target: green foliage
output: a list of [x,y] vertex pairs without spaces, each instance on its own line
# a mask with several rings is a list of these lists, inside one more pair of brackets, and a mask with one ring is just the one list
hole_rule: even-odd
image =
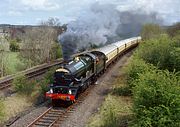
[[118,118],[118,102],[115,100],[116,99],[110,96],[109,95],[106,99],[106,101],[104,105],[103,105],[101,110],[103,118],[102,117],[103,125],[101,126],[106,127],[117,127],[119,125]]
[[52,68],[48,71],[46,73],[44,77],[44,79],[49,80],[48,83],[53,83],[54,79],[53,75],[54,77],[54,73],[56,69],[56,67],[55,67],[53,68]]
[[18,42],[15,40],[11,40],[10,43],[10,49],[12,52],[16,52],[19,51],[19,47],[20,49]]
[[136,56],[143,59],[144,60],[148,63],[150,63],[157,67],[161,69],[168,69],[170,71],[174,71],[174,68],[177,71],[179,71],[179,65],[180,53],[178,48],[180,47],[178,38],[171,40],[173,39],[170,39],[166,36],[160,36],[159,38],[155,39],[148,40],[141,44],[137,52],[136,51]]
[[151,70],[151,71],[144,73],[143,73],[139,75],[139,79],[135,80],[134,85],[135,86],[133,90],[134,100],[134,105],[133,109],[135,113],[136,117],[136,121],[134,126],[157,127],[162,127],[166,126],[171,127],[177,127],[180,123],[179,118],[180,120],[180,109],[179,111],[180,103],[180,87],[179,85],[180,81],[176,75],[176,74],[168,72],[169,71],[163,71]]
[[38,83],[40,87],[40,93],[44,94],[46,92],[49,90],[49,84],[52,84],[54,80],[53,75],[56,69],[57,68],[52,68],[47,72],[46,73],[43,79]]
[[127,87],[115,87],[113,90],[112,94],[120,96],[128,96],[132,95],[131,89],[128,85]]
[[43,94],[49,90],[49,84],[50,80],[45,78],[43,79],[39,82],[40,89],[40,93]]
[[19,71],[21,71],[25,69],[26,69],[26,65],[20,61],[19,57],[18,56],[19,52],[8,52],[7,55],[6,60],[7,58],[6,66],[8,67],[8,71],[7,74],[13,74]]
[[20,76],[15,77],[13,81],[13,87],[17,92],[18,93],[22,95],[27,95],[27,96],[31,94],[33,91],[35,87],[36,83],[35,81],[28,81],[26,76],[22,75],[18,75]]
[[[166,65],[163,65],[168,67],[168,70],[173,71],[175,69],[177,70],[175,71],[180,71],[180,46],[179,48],[175,48],[171,51],[169,55],[170,55],[168,61],[169,59],[169,64],[167,62],[163,64],[165,64]],[[169,65],[170,64],[170,67]]]
[[127,76],[127,82],[129,86],[130,89],[132,90],[132,89],[135,85],[133,82],[137,79],[139,79],[139,75],[146,72],[151,71],[151,69],[155,69],[155,67],[150,64],[146,64],[142,59],[136,58],[134,56],[134,58],[129,65],[126,70]]
[[170,44],[174,47],[180,47],[180,34],[178,35],[176,35],[176,36],[172,38],[172,44]]
[[52,61],[53,59],[57,59],[62,57],[62,52],[60,44],[58,42],[54,42],[52,45],[51,52],[50,50],[51,54],[50,52],[51,56]]
[[156,38],[163,33],[164,33],[160,26],[156,24],[145,24],[142,29],[141,34],[142,39],[144,40],[153,39],[151,38]]
[[[142,44],[140,46],[134,55],[133,59],[129,65],[127,69],[127,77],[128,83],[133,94],[134,102],[133,110],[135,114],[135,120],[132,126],[137,127],[141,126],[148,127],[162,127],[166,126],[171,127],[178,127],[180,124],[180,108],[179,110],[180,104],[180,80],[179,73],[180,69],[179,65],[180,61],[180,41],[179,43],[180,37],[178,36],[171,39],[164,35],[159,36],[161,37],[155,39],[147,40]],[[157,70],[162,69],[164,70]]]

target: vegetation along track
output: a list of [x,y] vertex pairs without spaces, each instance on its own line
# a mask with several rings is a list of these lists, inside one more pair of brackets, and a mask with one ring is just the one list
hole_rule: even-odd
[[51,107],[48,109],[41,115],[31,123],[27,126],[30,127],[58,127],[65,118],[69,116],[68,115],[74,111],[75,111],[76,106],[81,103],[83,102],[83,101],[94,86],[95,85],[90,85],[88,89],[87,89],[82,93],[80,95],[77,101],[71,105],[66,108],[60,107]]
[[11,75],[4,77],[0,79],[0,90],[6,89],[6,88],[10,87],[13,80],[17,75],[23,74],[27,76],[28,78],[32,78],[43,74],[50,68],[58,65],[61,63],[62,63],[62,59],[58,59],[60,60],[53,61],[55,62],[47,63],[31,68],[26,70],[18,73],[16,74]]

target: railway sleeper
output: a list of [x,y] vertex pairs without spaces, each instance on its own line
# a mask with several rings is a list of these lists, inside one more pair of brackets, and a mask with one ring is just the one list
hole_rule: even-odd
[[56,115],[48,114],[44,116],[49,117],[51,118],[52,117],[59,117],[61,115]]
[[58,118],[54,118],[44,117],[41,119],[48,120],[56,120]]
[[54,121],[55,120],[51,120],[47,119],[49,120],[41,119],[37,122],[48,123],[53,123]]
[[39,126],[41,127],[44,126],[45,127],[51,125],[49,123],[39,122],[35,124],[37,126],[35,127]]
[[58,115],[62,115],[64,113],[60,112],[59,113],[57,112],[49,112],[48,114],[54,115],[54,114]]

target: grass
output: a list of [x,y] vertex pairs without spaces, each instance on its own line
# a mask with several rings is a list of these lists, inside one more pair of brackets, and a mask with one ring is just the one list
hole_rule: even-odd
[[3,98],[2,104],[4,105],[3,109],[4,113],[3,117],[0,122],[1,123],[8,120],[10,118],[15,116],[19,113],[26,110],[27,109],[31,106],[32,106],[32,103],[29,101],[28,101],[27,97],[16,95],[15,96],[11,96],[4,99]]
[[22,63],[18,57],[18,54],[20,53],[16,52],[9,52],[7,55],[7,59],[6,57],[7,60],[8,74],[13,74],[24,69],[25,69],[25,65]]
[[[105,100],[100,108],[100,110],[90,118],[89,122],[87,125],[87,127],[112,127],[123,126],[127,126],[130,121],[131,121],[132,117],[132,110],[131,112],[132,106],[132,100],[130,96],[129,95],[129,91],[126,91],[126,87],[125,76],[121,76],[116,78],[113,84],[114,84],[114,88],[112,90],[105,99]],[[119,91],[117,90],[120,89]]]
[[0,124],[2,120],[3,122],[4,118],[4,114],[5,116],[4,111],[4,104],[1,98],[0,101]]

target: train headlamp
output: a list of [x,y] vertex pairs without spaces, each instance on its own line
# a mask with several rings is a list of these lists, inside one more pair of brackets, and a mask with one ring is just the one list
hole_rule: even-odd
[[70,88],[68,93],[71,94],[72,94],[72,92]]
[[51,95],[53,93],[53,89],[51,87],[50,91]]

